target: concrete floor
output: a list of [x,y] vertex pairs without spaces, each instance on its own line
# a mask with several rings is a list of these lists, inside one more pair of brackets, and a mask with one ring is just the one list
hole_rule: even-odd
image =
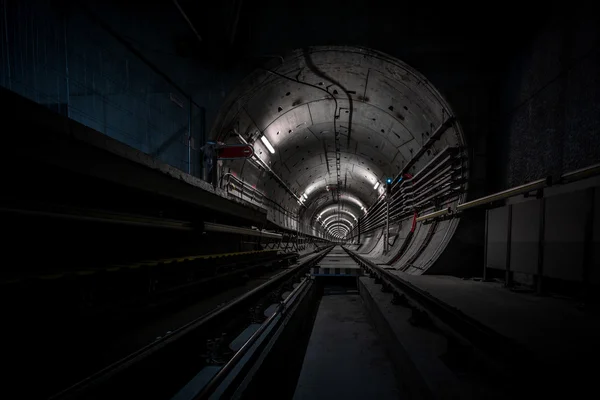
[[[600,317],[596,310],[584,310],[573,300],[548,296],[539,296],[532,293],[522,293],[512,292],[498,283],[467,280],[449,276],[408,275],[400,272],[394,272],[402,278],[490,328],[500,334],[515,341],[531,351],[544,364],[551,367],[558,375],[556,385],[565,387],[565,390],[582,389],[596,381],[597,377],[596,369],[587,368],[588,365],[596,365],[600,354],[600,346],[597,341],[600,336]],[[543,379],[540,384],[545,384]]]
[[369,319],[359,294],[324,295],[319,307],[296,389],[293,399],[398,399],[399,393],[391,362],[387,357],[385,349]]

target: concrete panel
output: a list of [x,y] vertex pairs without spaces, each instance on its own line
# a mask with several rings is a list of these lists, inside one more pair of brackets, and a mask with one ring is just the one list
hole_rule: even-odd
[[539,232],[540,212],[541,200],[535,200],[513,205],[512,218],[511,243],[511,254],[510,267],[511,271],[521,272],[533,274],[536,272],[538,260]]
[[413,263],[418,269],[426,270],[437,257],[434,256],[443,249],[440,247],[443,245],[445,237],[448,233],[448,227],[451,223],[451,219],[446,221],[440,221],[437,225],[435,233],[432,236],[428,244],[424,249],[422,253]]
[[394,265],[395,268],[402,268],[418,250],[421,244],[425,238],[430,228],[430,225],[425,225],[422,223],[417,223],[414,234],[405,252],[402,256]]
[[592,265],[590,271],[590,282],[593,284],[600,285],[600,187],[596,187],[594,195],[594,208],[593,225],[592,248]]
[[552,197],[546,199],[544,249],[544,270],[543,275],[549,277],[576,281],[581,279],[584,251],[584,235],[587,207],[587,198],[585,190],[573,193]]
[[488,220],[487,255],[486,265],[488,268],[505,269],[507,246],[508,213],[508,207],[499,208],[488,210]]

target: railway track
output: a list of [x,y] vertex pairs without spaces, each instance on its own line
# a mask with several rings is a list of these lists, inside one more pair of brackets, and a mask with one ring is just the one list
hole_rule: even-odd
[[245,331],[248,325],[253,325],[264,320],[265,309],[275,302],[286,292],[293,292],[295,283],[330,249],[326,249],[304,258],[298,263],[287,268],[252,290],[158,339],[154,342],[87,378],[51,397],[53,399],[100,399],[121,397],[130,398],[169,398],[205,367],[219,368],[236,354],[228,348],[229,342]]
[[53,399],[99,399],[117,397],[140,397],[154,399],[190,400],[214,398],[330,398],[335,395],[366,398],[470,399],[483,398],[498,399],[510,397],[517,389],[522,395],[531,389],[531,383],[523,382],[523,372],[533,367],[535,360],[527,351],[405,281],[399,276],[347,249],[335,245],[307,257],[300,262],[248,293],[185,326],[53,397]]

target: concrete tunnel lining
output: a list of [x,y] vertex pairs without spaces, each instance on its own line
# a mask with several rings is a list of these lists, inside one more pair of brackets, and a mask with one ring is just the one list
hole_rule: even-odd
[[[400,61],[377,51],[355,47],[321,46],[295,51],[284,58],[274,58],[250,75],[229,95],[212,129],[211,138],[228,143],[240,143],[240,138],[254,145],[256,154],[285,184],[285,188],[266,170],[241,160],[225,161],[223,167],[254,187],[273,202],[282,206],[299,219],[298,229],[317,234],[324,233],[317,216],[350,214],[355,218],[364,218],[368,209],[383,195],[386,177],[396,177],[421,149],[438,128],[454,116],[450,107],[440,94],[424,76]],[[423,227],[424,234],[416,235],[407,250],[418,251],[420,255],[417,259],[402,257],[403,261],[420,262],[429,266],[447,244],[459,222],[454,220]],[[447,146],[456,147],[463,158],[460,167],[454,176],[465,181],[468,177],[468,161],[466,143],[459,122],[455,120],[414,164],[409,171],[414,176]],[[366,245],[384,262],[391,261],[403,240],[396,240],[387,253],[377,252],[378,244]],[[445,207],[462,201],[466,195],[464,190],[444,204]],[[400,223],[396,235],[405,237],[411,223]],[[420,214],[432,209],[436,204],[420,205]],[[275,151],[272,155],[261,136],[265,137]],[[374,234],[370,240],[382,241],[382,235]],[[444,239],[432,241],[432,246],[425,245],[432,237]]]

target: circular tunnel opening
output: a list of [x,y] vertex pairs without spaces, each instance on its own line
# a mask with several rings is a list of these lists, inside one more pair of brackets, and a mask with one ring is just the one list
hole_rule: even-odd
[[229,96],[218,116],[210,134],[213,139],[230,144],[248,143],[254,146],[255,154],[251,159],[222,161],[220,183],[230,197],[266,208],[269,221],[279,226],[342,242],[378,261],[410,273],[421,273],[428,269],[447,245],[459,222],[458,216],[447,215],[432,222],[417,221],[418,216],[446,209],[463,200],[468,182],[468,161],[466,143],[460,125],[447,102],[424,76],[399,60],[374,50],[356,47],[321,46],[297,50],[285,57],[274,57],[247,77]]

